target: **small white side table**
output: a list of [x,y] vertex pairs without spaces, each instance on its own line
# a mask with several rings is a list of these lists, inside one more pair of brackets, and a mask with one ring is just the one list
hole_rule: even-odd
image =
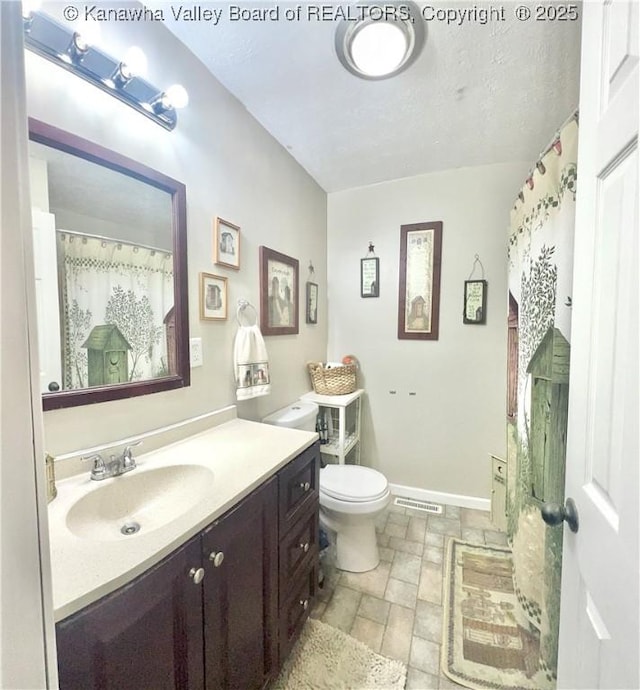
[[302,395],[301,399],[315,402],[319,407],[319,413],[320,421],[326,425],[326,434],[328,442],[320,446],[321,453],[328,457],[329,462],[340,464],[360,464],[361,403],[364,390],[358,389],[352,393],[343,395],[320,395],[313,392]]

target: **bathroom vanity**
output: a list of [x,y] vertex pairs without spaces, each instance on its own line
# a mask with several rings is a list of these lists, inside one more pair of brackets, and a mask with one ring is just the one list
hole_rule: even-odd
[[[188,457],[193,462],[195,448],[205,453],[215,478],[211,497],[191,515],[197,522],[179,538],[172,538],[170,551],[151,565],[145,557],[144,523],[139,534],[100,542],[103,551],[130,549],[142,556],[142,572],[130,578],[139,568],[130,568],[115,579],[116,587],[56,623],[60,688],[182,688],[190,690],[201,688],[264,688],[275,678],[309,613],[317,584],[318,544],[319,448],[315,434],[275,428],[242,420],[235,420],[158,452],[148,454],[134,472],[154,472],[170,457]],[[84,584],[101,581],[100,563],[82,562]],[[65,537],[52,533],[54,572],[54,604],[56,596],[56,578],[66,567],[56,559],[56,548]],[[75,598],[57,611],[75,607],[97,595],[76,586]],[[65,512],[65,482],[61,483],[59,512]],[[147,541],[162,527],[146,535]],[[76,549],[83,546],[75,535]]]

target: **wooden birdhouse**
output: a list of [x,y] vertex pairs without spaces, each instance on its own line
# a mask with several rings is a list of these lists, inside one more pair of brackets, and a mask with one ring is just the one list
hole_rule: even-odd
[[539,501],[563,502],[564,495],[569,379],[570,345],[558,329],[550,327],[532,357],[526,372],[531,373],[531,400],[529,446],[532,474],[532,496]]
[[88,386],[108,385],[128,382],[128,351],[132,348],[116,325],[111,324],[95,326],[82,347],[88,349]]

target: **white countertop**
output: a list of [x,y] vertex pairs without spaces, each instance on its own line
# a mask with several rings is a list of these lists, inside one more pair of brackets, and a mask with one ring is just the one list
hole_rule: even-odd
[[[224,513],[317,439],[316,433],[277,427],[239,419],[234,420],[136,458],[137,468],[123,476],[101,481],[91,481],[88,471],[57,483],[58,495],[48,506],[55,620],[59,621],[125,584],[155,564]],[[66,519],[70,507],[82,496],[108,483],[125,481],[136,473],[162,466],[179,464],[202,464],[214,472],[213,491],[182,515],[163,527],[129,536],[124,535],[101,541],[76,536],[67,528]]]

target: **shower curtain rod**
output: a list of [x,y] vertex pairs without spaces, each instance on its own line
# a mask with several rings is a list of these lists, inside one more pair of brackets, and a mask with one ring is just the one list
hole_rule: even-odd
[[129,241],[116,239],[111,237],[104,236],[91,233],[83,233],[81,232],[57,228],[55,232],[64,233],[80,237],[84,237],[117,244],[124,244],[156,252],[172,255],[174,251],[137,243],[133,243]]
[[[542,153],[538,157],[533,167],[535,167],[553,147],[556,142],[558,141],[560,133],[565,126],[575,119],[578,119],[579,112],[579,108],[576,108],[563,122],[557,129],[551,140],[548,145],[544,148]],[[532,167],[531,173],[533,171]]]

